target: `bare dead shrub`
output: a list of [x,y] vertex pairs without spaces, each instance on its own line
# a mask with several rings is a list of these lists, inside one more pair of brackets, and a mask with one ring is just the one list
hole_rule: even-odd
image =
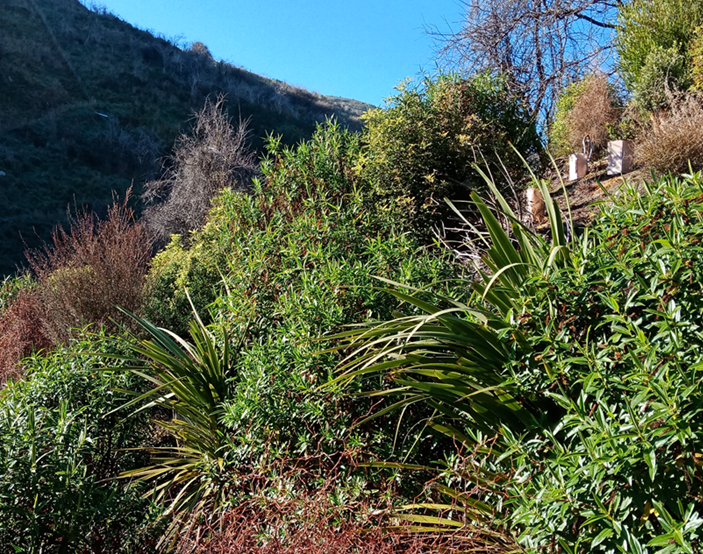
[[567,118],[567,139],[572,151],[581,151],[583,141],[585,136],[589,135],[594,149],[594,154],[598,155],[602,153],[607,144],[608,138],[607,126],[617,123],[619,111],[615,103],[612,89],[605,75],[592,75],[585,80],[583,91],[576,100]]
[[212,55],[208,47],[202,42],[196,41],[190,46],[190,50],[200,55],[205,56],[208,58],[212,58]]
[[142,198],[148,206],[144,213],[144,218],[150,230],[158,239],[167,240],[171,234],[185,234],[204,225],[212,198],[221,190],[228,187],[234,190],[245,190],[257,169],[255,153],[249,149],[247,123],[241,120],[236,128],[232,125],[224,108],[224,97],[220,96],[214,103],[207,99],[203,109],[197,114],[191,135],[182,135],[177,141],[173,155],[167,159],[168,167],[161,179],[147,183]]
[[43,309],[45,332],[54,343],[62,343],[69,339],[73,329],[89,323],[96,323],[114,329],[115,324],[124,321],[126,317],[116,308],[119,306],[131,311],[138,311],[142,302],[144,281],[151,255],[151,241],[145,227],[135,221],[133,211],[127,206],[129,191],[122,202],[116,200],[108,210],[107,218],[100,220],[92,213],[76,213],[68,232],[59,226],[53,233],[53,245],[27,253],[28,263],[37,280],[36,292]]
[[53,341],[49,338],[44,325],[44,311],[35,290],[21,292],[2,313],[0,317],[0,384],[4,384],[7,380],[19,378],[22,374],[20,363],[23,358],[38,350],[49,349],[53,346]]
[[688,172],[690,162],[694,171],[703,168],[703,112],[703,98],[700,94],[687,93],[677,94],[669,93],[670,110],[652,116],[650,128],[641,134],[635,153],[636,162],[659,173],[670,171],[675,173]]

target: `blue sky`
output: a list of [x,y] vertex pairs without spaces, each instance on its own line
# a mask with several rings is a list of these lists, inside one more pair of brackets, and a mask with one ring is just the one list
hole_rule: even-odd
[[393,92],[393,88],[404,78],[417,75],[421,69],[430,72],[435,68],[433,40],[423,30],[429,25],[446,31],[460,20],[462,11],[459,0],[364,0],[341,2],[333,0],[267,0],[263,2],[231,0],[101,0],[98,3],[133,25],[172,37],[181,36],[185,42],[201,41],[207,45],[214,56],[257,73],[328,95],[348,97],[379,105]]

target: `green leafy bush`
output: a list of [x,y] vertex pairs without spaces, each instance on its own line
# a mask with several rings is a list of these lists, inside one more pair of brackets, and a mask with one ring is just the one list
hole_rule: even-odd
[[686,91],[692,83],[687,66],[687,59],[676,47],[666,48],[656,45],[648,54],[636,82],[633,86],[633,99],[639,108],[646,111],[655,111],[660,108],[668,106],[671,95],[678,91]]
[[474,162],[487,167],[497,176],[502,174],[502,163],[518,183],[526,173],[524,165],[511,147],[511,142],[526,157],[540,151],[540,143],[534,123],[529,117],[521,101],[510,93],[505,79],[487,74],[480,74],[468,79],[446,75],[433,79],[427,78],[417,86],[403,85],[397,95],[390,98],[385,108],[367,112],[364,117],[366,124],[364,139],[367,144],[359,163],[360,174],[369,179],[384,208],[398,221],[403,217],[416,228],[427,231],[438,213],[443,213],[446,207],[443,198],[468,197],[468,189],[485,190],[485,183],[473,166]]
[[690,86],[691,63],[689,49],[697,27],[703,24],[703,5],[699,2],[692,2],[685,0],[633,0],[620,7],[616,37],[616,46],[620,59],[621,73],[629,90],[646,100],[651,97],[655,100],[661,95],[664,82],[672,87],[676,86],[683,90]]
[[570,551],[613,552],[625,550],[644,552],[693,552],[700,539],[703,510],[698,462],[703,407],[699,384],[701,372],[699,319],[703,304],[700,242],[703,232],[701,196],[703,185],[700,174],[690,179],[660,181],[643,193],[632,188],[625,199],[607,209],[598,223],[573,251],[573,266],[552,273],[533,296],[524,298],[521,325],[532,346],[532,353],[517,356],[510,369],[515,377],[531,384],[530,391],[552,401],[562,413],[556,423],[528,437],[506,436],[507,449],[516,469],[530,480],[520,483],[520,497],[506,504],[509,521],[523,530],[526,545],[546,544],[555,539]]
[[[330,345],[316,338],[366,317],[390,317],[394,304],[380,291],[373,290],[374,276],[422,285],[457,275],[450,256],[440,251],[432,251],[393,219],[380,216],[371,185],[354,171],[362,146],[360,137],[331,123],[321,126],[311,141],[289,149],[274,139],[251,195],[225,190],[215,200],[207,225],[192,237],[188,248],[177,242],[157,256],[150,277],[155,292],[147,315],[158,323],[183,321],[191,314],[184,286],[195,292],[194,303],[198,311],[241,342],[229,372],[228,396],[219,401],[218,409],[221,432],[228,442],[218,454],[223,460],[217,475],[224,490],[231,489],[230,498],[246,492],[251,484],[242,474],[267,466],[268,460],[315,460],[318,476],[327,466],[343,459],[342,452],[376,447],[380,453],[407,452],[413,447],[413,439],[393,441],[393,426],[379,421],[352,430],[352,424],[370,410],[370,401],[322,391],[319,387],[330,379],[340,355],[323,351]],[[365,479],[350,475],[343,486],[359,495],[363,491]],[[416,446],[432,457],[434,441],[424,437]],[[446,292],[462,293],[447,282]],[[349,464],[337,469],[348,475]],[[219,338],[216,347],[224,349],[224,341]]]
[[226,267],[225,251],[218,246],[219,227],[213,224],[205,227],[190,246],[184,246],[182,238],[178,235],[173,236],[170,243],[152,260],[146,281],[143,311],[146,318],[183,336],[188,334],[188,322],[191,316],[191,307],[186,290],[197,309],[206,318],[210,316],[205,308],[224,292],[221,270]]
[[103,363],[88,353],[115,353],[114,342],[106,338],[73,343],[72,349],[62,348],[45,357],[38,356],[25,360],[27,374],[25,379],[7,384],[0,395],[0,543],[7,552],[77,553],[82,552],[121,553],[151,552],[150,505],[135,487],[113,480],[121,471],[143,462],[130,453],[120,453],[120,449],[135,446],[145,439],[146,423],[145,416],[124,419],[124,413],[114,412],[129,398],[115,390],[134,387],[134,378],[105,372]]
[[[484,261],[492,272],[475,284],[476,298],[470,307],[456,303],[450,311],[436,312],[440,306],[416,303],[434,315],[393,320],[374,325],[355,337],[366,345],[361,352],[379,354],[402,339],[401,357],[362,358],[357,368],[389,375],[400,387],[401,403],[416,395],[439,410],[432,427],[449,434],[464,446],[462,454],[448,453],[450,493],[470,523],[467,528],[491,538],[494,528],[505,529],[528,549],[537,551],[558,546],[565,552],[694,552],[699,549],[703,523],[700,435],[703,418],[700,315],[703,311],[703,175],[697,174],[681,179],[664,179],[643,189],[629,188],[574,245],[564,244],[557,210],[550,210],[554,240],[549,244],[515,223],[513,243],[484,204],[476,199],[491,235]],[[387,360],[387,366],[368,366]]]
[[29,275],[22,275],[20,276],[4,277],[0,283],[0,315],[4,312],[13,301],[16,300],[19,295],[22,291],[29,290],[34,287],[34,282]]
[[549,146],[553,154],[559,156],[567,155],[574,152],[574,145],[571,144],[569,124],[569,116],[572,112],[579,98],[583,93],[587,85],[586,80],[580,80],[566,87],[561,94],[556,104],[555,116],[549,131]]
[[696,28],[693,39],[690,46],[691,66],[691,77],[693,81],[693,85],[696,90],[703,90],[703,25]]

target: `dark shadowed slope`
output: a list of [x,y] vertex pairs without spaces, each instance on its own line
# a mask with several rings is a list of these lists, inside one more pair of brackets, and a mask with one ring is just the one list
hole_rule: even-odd
[[47,239],[54,225],[66,218],[67,205],[89,206],[101,212],[110,201],[112,190],[123,193],[133,180],[136,188],[159,171],[158,159],[167,153],[177,135],[186,129],[190,115],[202,107],[206,96],[226,92],[231,116],[251,119],[252,140],[259,149],[267,132],[280,133],[289,144],[309,136],[317,123],[333,115],[350,128],[360,128],[358,116],[371,106],[353,100],[323,96],[214,60],[201,42],[185,48],[134,27],[111,14],[86,8],[76,0],[0,0],[0,204],[0,274],[10,273],[23,258],[23,242],[32,247]]

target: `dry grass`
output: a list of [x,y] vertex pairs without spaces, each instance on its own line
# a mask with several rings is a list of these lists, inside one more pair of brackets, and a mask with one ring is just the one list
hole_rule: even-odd
[[600,155],[606,146],[608,139],[607,125],[617,123],[619,111],[615,104],[611,87],[606,76],[602,75],[594,75],[587,78],[584,90],[578,98],[569,114],[567,123],[568,127],[567,134],[567,139],[572,151],[577,152],[581,151],[584,137],[588,135],[592,142],[594,149],[594,154]]
[[641,134],[635,153],[636,162],[659,173],[671,172],[676,173],[687,172],[690,164],[695,172],[703,168],[703,105],[703,97],[698,94],[676,94],[670,93],[670,110],[653,116],[650,128]]
[[143,299],[144,281],[151,255],[151,241],[143,225],[135,222],[132,210],[127,205],[129,191],[123,202],[115,201],[104,220],[99,220],[93,213],[80,213],[75,216],[68,232],[59,226],[53,234],[53,245],[27,254],[29,265],[37,280],[36,295],[41,306],[45,333],[54,343],[63,343],[71,337],[72,330],[93,322],[113,330],[125,317],[116,306],[138,312]]
[[197,546],[193,551],[203,554],[332,554],[419,554],[437,539],[385,533],[379,526],[369,529],[366,525],[345,521],[340,509],[332,506],[326,498],[312,497],[304,500],[293,500],[273,502],[262,504],[252,501],[229,512],[224,520],[222,529],[214,530],[212,538]]
[[217,526],[201,530],[208,539],[194,539],[181,544],[180,553],[217,554],[419,554],[434,552],[473,552],[483,554],[498,553],[510,550],[487,546],[486,541],[461,531],[456,534],[411,532],[409,524],[390,530],[386,527],[387,519],[372,516],[374,512],[369,505],[340,506],[330,502],[330,491],[319,491],[300,498],[275,499],[270,497],[254,499],[230,510]]

